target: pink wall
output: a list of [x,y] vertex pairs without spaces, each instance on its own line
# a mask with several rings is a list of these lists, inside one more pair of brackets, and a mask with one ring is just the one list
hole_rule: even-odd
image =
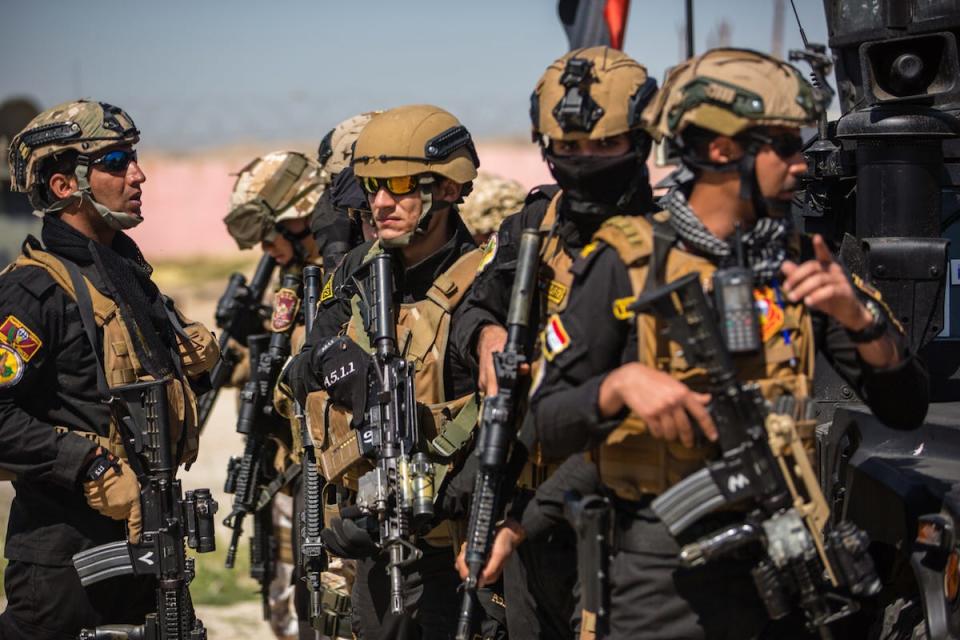
[[[202,255],[224,255],[239,251],[225,229],[221,219],[226,215],[230,192],[235,178],[233,174],[258,153],[252,150],[249,156],[238,154],[176,159],[144,154],[140,163],[148,179],[143,188],[144,223],[131,232],[149,260],[171,259]],[[515,179],[528,188],[553,181],[534,144],[489,143],[477,145],[482,170]],[[650,167],[655,179],[663,175],[665,170]]]

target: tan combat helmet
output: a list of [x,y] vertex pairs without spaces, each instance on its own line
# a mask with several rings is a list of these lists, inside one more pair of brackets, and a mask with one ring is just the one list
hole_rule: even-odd
[[[139,215],[111,211],[93,199],[88,179],[90,163],[102,152],[113,147],[137,144],[140,133],[130,116],[120,108],[101,102],[81,100],[61,104],[42,112],[30,121],[24,129],[13,138],[8,153],[12,190],[26,193],[35,209],[42,212],[55,212],[64,209],[77,199],[87,198],[114,229],[129,228],[143,220]],[[52,201],[40,173],[47,161],[67,151],[75,151],[78,157],[75,173],[79,190],[66,199],[56,202]]]
[[360,133],[373,116],[383,112],[381,111],[372,111],[358,114],[339,123],[325,135],[319,146],[318,153],[318,159],[325,172],[331,176],[331,180],[344,169],[350,166],[353,154],[353,147]]
[[722,135],[733,137],[751,128],[770,126],[803,127],[815,124],[820,112],[811,86],[795,67],[779,59],[751,50],[726,48],[710,50],[671,69],[660,92],[642,114],[644,126],[655,139],[680,136],[691,125]]
[[[395,108],[374,116],[361,132],[354,149],[353,170],[359,181],[365,185],[373,180],[415,176],[422,200],[422,207],[416,233],[424,233],[432,215],[445,206],[442,202],[434,203],[431,188],[434,174],[464,185],[460,197],[465,197],[470,190],[480,164],[470,132],[449,112],[433,105],[410,105]],[[400,246],[410,243],[413,233],[391,240],[390,246]]]
[[[684,164],[695,169],[718,171],[738,171],[740,179],[740,198],[751,202],[758,218],[767,217],[772,210],[785,217],[789,203],[764,198],[758,183],[755,170],[756,156],[762,146],[773,141],[762,128],[777,126],[795,128],[815,125],[821,110],[811,86],[795,67],[779,59],[751,50],[724,48],[711,50],[671,69],[659,94],[643,113],[643,124],[655,139],[667,138],[679,148]],[[697,141],[716,135],[735,137],[743,144],[744,153],[739,159],[720,164],[712,163],[701,155]]]
[[552,140],[602,139],[641,128],[640,114],[657,89],[656,81],[649,77],[646,68],[619,50],[604,46],[598,46],[571,51],[551,64],[540,79],[531,97],[531,118],[534,141],[545,143]]
[[519,182],[481,171],[474,181],[474,188],[460,208],[461,216],[473,236],[486,236],[496,231],[504,218],[520,210],[524,203],[527,192]]
[[364,128],[356,142],[353,163],[355,173],[359,178],[368,177],[385,178],[435,173],[464,185],[476,178],[479,161],[470,133],[452,114],[438,107],[430,105],[411,105],[391,109],[374,117]]
[[287,220],[306,218],[311,215],[324,190],[325,180],[319,163],[301,153],[292,151],[275,151],[255,159],[245,166],[239,173],[230,198],[230,212],[224,219],[227,229],[242,250],[251,248],[266,240],[270,241],[284,230],[277,224]]

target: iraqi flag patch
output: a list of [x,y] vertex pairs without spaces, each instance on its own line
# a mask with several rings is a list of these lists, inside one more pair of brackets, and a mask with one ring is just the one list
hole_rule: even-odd
[[548,320],[543,331],[542,350],[546,360],[551,361],[570,346],[571,342],[569,335],[558,315],[554,314]]

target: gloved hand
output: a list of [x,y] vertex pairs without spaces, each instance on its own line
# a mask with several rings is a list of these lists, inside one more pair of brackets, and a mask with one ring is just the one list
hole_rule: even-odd
[[133,543],[139,542],[142,526],[140,495],[140,485],[132,469],[121,460],[105,449],[98,447],[85,475],[86,480],[83,485],[85,496],[89,505],[103,515],[115,520],[127,520],[128,540]]
[[375,534],[362,525],[364,519],[358,521],[350,518],[351,512],[357,512],[355,508],[348,507],[341,512],[344,517],[331,519],[329,526],[321,531],[321,540],[328,551],[335,556],[351,559],[361,559],[378,554],[379,548],[374,538]]
[[368,374],[371,361],[371,356],[360,348],[354,341],[345,337],[339,336],[325,341],[316,348],[313,355],[315,370],[319,372],[323,387],[329,394],[333,402],[354,413],[355,417],[360,416],[366,408],[368,387]]

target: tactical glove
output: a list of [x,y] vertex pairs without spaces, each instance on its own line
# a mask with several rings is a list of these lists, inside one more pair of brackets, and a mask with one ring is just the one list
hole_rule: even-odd
[[83,485],[85,496],[89,505],[103,515],[115,520],[127,520],[128,540],[133,543],[139,542],[142,525],[140,494],[140,485],[132,469],[121,460],[108,451],[98,448],[85,476],[86,480]]
[[[342,558],[355,559],[360,559],[376,555],[380,549],[374,539],[374,534],[355,520],[348,518],[332,518],[328,527],[321,531],[321,539],[325,547],[331,554]],[[361,523],[366,522],[362,518]]]
[[352,339],[338,336],[324,342],[316,348],[313,358],[316,369],[319,373],[323,387],[329,394],[333,402],[354,413],[353,427],[358,426],[367,403],[368,383],[368,374],[372,356],[362,350]]

